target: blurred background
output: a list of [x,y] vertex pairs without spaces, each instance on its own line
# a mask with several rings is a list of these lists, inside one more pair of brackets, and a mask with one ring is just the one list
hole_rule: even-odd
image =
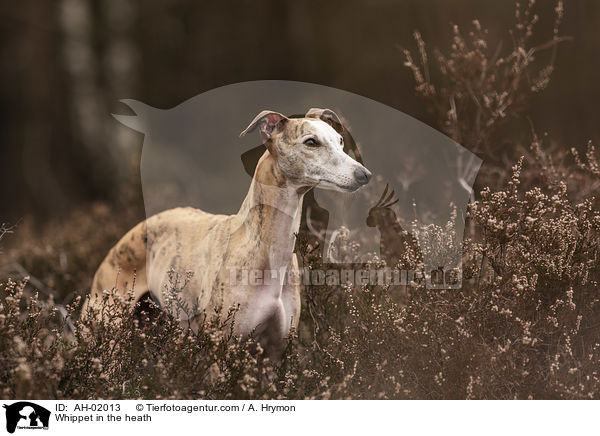
[[[389,105],[435,127],[424,102],[415,96],[414,83],[399,46],[414,49],[413,31],[418,28],[428,46],[446,51],[452,42],[452,23],[467,30],[475,18],[489,31],[489,40],[511,45],[508,29],[515,24],[514,3],[476,0],[330,1],[283,2],[279,1],[200,2],[177,0],[24,0],[0,3],[0,222],[13,223],[32,215],[38,223],[67,214],[78,205],[99,200],[111,202],[125,186],[136,187],[142,136],[126,131],[110,116],[111,112],[129,113],[118,99],[132,98],[159,108],[169,108],[209,89],[242,81],[276,79],[312,82],[356,93]],[[600,93],[597,82],[600,63],[600,2],[593,0],[567,1],[561,33],[574,39],[559,44],[555,70],[548,88],[530,99],[529,115],[538,132],[549,132],[554,142],[565,148],[582,147],[590,139],[597,143]],[[533,38],[544,42],[552,37],[554,1],[538,1],[539,24]]]

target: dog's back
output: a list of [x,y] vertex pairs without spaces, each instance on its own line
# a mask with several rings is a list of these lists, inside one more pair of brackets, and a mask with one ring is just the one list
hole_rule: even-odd
[[[133,292],[133,301],[137,302],[146,292],[152,292],[158,301],[162,300],[163,283],[167,278],[169,270],[181,271],[186,269],[195,270],[203,265],[186,265],[181,263],[188,259],[199,259],[191,252],[201,247],[207,235],[214,229],[219,233],[227,233],[227,228],[215,229],[232,217],[221,215],[213,215],[197,209],[186,207],[172,209],[159,213],[140,223],[126,233],[109,252],[99,267],[94,277],[90,297],[86,304],[85,313],[93,306],[98,308],[104,291],[116,291],[117,295],[127,298],[129,292]],[[153,290],[152,283],[158,288]],[[227,235],[220,235],[223,240]]]

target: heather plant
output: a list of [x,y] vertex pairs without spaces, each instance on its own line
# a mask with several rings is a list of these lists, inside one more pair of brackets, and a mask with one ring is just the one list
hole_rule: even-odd
[[[529,0],[526,5],[516,2],[515,24],[509,31],[511,47],[505,51],[502,41],[492,46],[487,37],[488,32],[477,19],[472,22],[472,28],[466,35],[456,24],[452,28],[452,42],[449,53],[445,54],[437,49],[433,51],[436,69],[431,64],[425,42],[419,30],[413,33],[417,46],[417,55],[413,55],[408,49],[403,49],[406,67],[412,71],[416,92],[427,104],[437,123],[437,127],[458,143],[482,157],[486,168],[482,171],[485,181],[480,175],[478,183],[498,188],[508,170],[506,163],[517,158],[520,150],[514,141],[522,138],[506,137],[507,126],[517,123],[516,131],[523,130],[519,124],[526,111],[528,102],[533,94],[543,91],[548,85],[554,70],[558,43],[570,39],[559,34],[560,25],[563,19],[564,11],[562,0],[556,2],[553,34],[547,42],[535,46],[531,43],[534,28],[539,19],[535,11],[535,0]],[[467,174],[474,162],[467,160],[457,164]],[[549,59],[545,60],[543,54],[550,50]]]
[[[267,359],[262,357],[262,350],[257,350],[248,343],[233,340],[226,325],[213,321],[200,324],[198,329],[193,331],[183,326],[173,318],[165,315],[155,317],[108,292],[99,313],[92,312],[90,317],[74,321],[74,334],[65,334],[51,302],[41,303],[37,295],[25,296],[26,280],[18,283],[10,281],[2,289],[2,303],[0,319],[2,359],[0,374],[3,398],[233,398],[271,398],[278,395],[285,396],[285,380],[291,376],[288,372],[276,372]],[[73,305],[68,306],[70,317],[79,302],[79,297]],[[226,323],[231,322],[232,317],[228,317]]]

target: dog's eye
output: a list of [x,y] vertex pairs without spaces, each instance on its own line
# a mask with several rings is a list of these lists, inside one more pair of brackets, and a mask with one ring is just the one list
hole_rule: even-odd
[[304,141],[304,144],[311,147],[315,147],[319,146],[319,144],[316,140],[312,138],[309,138]]

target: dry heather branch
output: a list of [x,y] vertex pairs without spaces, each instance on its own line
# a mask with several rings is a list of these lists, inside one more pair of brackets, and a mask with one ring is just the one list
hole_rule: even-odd
[[1,225],[0,223],[0,242],[4,236],[5,235],[9,233],[12,233],[12,227],[7,226],[7,224],[6,223],[2,223]]
[[[430,109],[440,123],[439,127],[453,139],[474,152],[485,155],[486,159],[501,158],[497,145],[492,139],[500,127],[508,120],[522,114],[525,104],[531,95],[546,88],[554,68],[557,44],[570,38],[558,35],[563,16],[562,0],[558,1],[555,10],[555,20],[552,38],[545,43],[535,46],[530,46],[530,38],[539,17],[533,12],[534,1],[530,0],[524,8],[517,2],[515,15],[516,21],[514,26],[509,32],[512,42],[512,50],[504,55],[501,42],[494,48],[490,47],[486,31],[477,20],[473,20],[473,29],[465,36],[457,25],[453,25],[453,37],[450,52],[446,56],[436,49],[434,53],[440,78],[438,85],[434,84],[430,74],[430,65],[424,40],[418,31],[413,32],[419,56],[418,64],[409,50],[403,49],[405,64],[413,73],[417,94],[427,101]],[[536,56],[543,51],[552,49],[550,60],[546,65],[536,68]]]

